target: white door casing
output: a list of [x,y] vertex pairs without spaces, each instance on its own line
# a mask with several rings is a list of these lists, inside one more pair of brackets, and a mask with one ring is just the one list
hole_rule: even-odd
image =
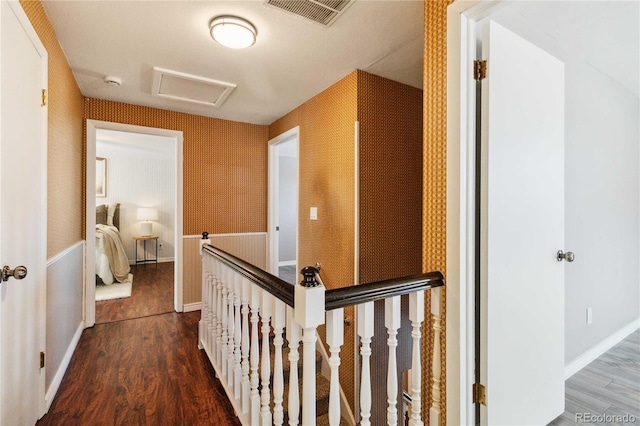
[[481,381],[486,387],[487,403],[481,412],[481,423],[495,425],[532,425],[547,424],[564,411],[564,262],[557,262],[556,252],[564,248],[564,64],[541,49],[490,20],[483,27],[482,56],[488,63],[487,77],[482,81],[481,147],[481,303],[480,338]]
[[45,369],[40,367],[40,353],[45,351],[46,337],[46,303],[47,191],[47,107],[43,105],[42,90],[47,88],[47,53],[26,15],[18,2],[9,2],[2,0],[0,6],[0,61],[0,221],[0,267],[7,266],[14,268],[23,264],[27,269],[27,276],[21,280],[12,278],[0,283],[0,424],[34,424],[45,412]]
[[[299,125],[271,139],[268,143],[268,226],[267,269],[273,275],[278,276],[279,268],[279,231],[276,229],[280,226],[279,221],[280,214],[279,207],[280,194],[279,193],[279,146],[284,143],[291,140],[295,141],[297,151],[299,147]],[[297,248],[299,228],[296,223],[296,262],[298,258]],[[298,219],[298,204],[296,201],[296,216]],[[299,153],[298,155],[298,177],[299,175]],[[299,200],[299,194],[296,194],[296,200]],[[295,179],[298,181],[299,177]]]
[[183,298],[183,179],[183,132],[179,131],[95,120],[89,119],[86,123],[86,201],[85,232],[87,236],[85,252],[85,305],[84,315],[85,327],[92,327],[95,323],[95,210],[96,206],[95,189],[95,179],[96,133],[97,129],[111,130],[134,133],[140,133],[175,138],[176,143],[175,148],[176,175],[175,188],[176,199],[174,232],[175,246],[174,281],[174,308],[176,312],[183,312],[184,307]]

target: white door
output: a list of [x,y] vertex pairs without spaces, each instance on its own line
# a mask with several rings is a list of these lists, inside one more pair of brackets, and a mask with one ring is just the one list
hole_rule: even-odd
[[487,60],[487,77],[482,83],[481,258],[481,381],[486,387],[486,407],[481,412],[483,425],[544,425],[564,411],[564,263],[556,259],[557,251],[564,249],[564,65],[560,61],[494,22],[487,22],[483,34],[482,57]]
[[42,107],[42,89],[46,87],[46,52],[18,2],[9,2],[2,0],[0,12],[0,239],[0,268],[6,266],[14,269],[19,266],[27,267],[27,276],[20,280],[13,277],[0,281],[0,425],[33,425],[44,412],[45,369],[40,367],[40,353],[45,347],[45,313],[46,245],[46,107]]

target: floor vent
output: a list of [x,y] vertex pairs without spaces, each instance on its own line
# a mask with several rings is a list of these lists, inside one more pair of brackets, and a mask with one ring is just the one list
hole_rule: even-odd
[[325,26],[331,25],[347,8],[354,0],[267,0],[264,2],[268,5],[308,19]]
[[152,95],[165,98],[183,101],[216,107],[220,107],[236,87],[236,84],[229,83],[198,76],[155,67],[153,69],[153,76]]

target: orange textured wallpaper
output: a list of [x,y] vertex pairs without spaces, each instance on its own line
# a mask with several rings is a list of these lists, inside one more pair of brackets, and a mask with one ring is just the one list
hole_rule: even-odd
[[47,256],[52,257],[81,240],[83,232],[83,161],[84,151],[82,110],[83,98],[50,22],[40,1],[21,0],[20,3],[48,53],[48,153],[47,188],[48,192],[47,203],[48,228],[47,233]]
[[242,123],[104,100],[87,98],[84,107],[84,118],[142,126],[183,131],[184,177],[184,235],[194,235],[206,231],[213,234],[257,232],[266,232],[267,204],[267,152],[268,126]]
[[[446,274],[446,177],[447,87],[446,34],[447,8],[454,0],[425,0],[425,21],[424,68],[424,140],[423,155],[424,161],[423,222],[423,271],[438,270]],[[440,356],[442,368],[441,399],[442,424],[446,424],[446,348],[444,344],[446,340],[446,289],[441,294],[443,329],[441,338],[442,350]],[[427,344],[423,344],[423,356],[432,359],[432,330],[423,329],[423,337]],[[427,401],[431,399],[431,381],[423,382],[423,393]],[[425,301],[428,313],[430,304],[430,297],[428,293]]]
[[422,90],[358,70],[358,116],[360,126],[360,282],[365,283],[413,274],[421,273],[422,212]]

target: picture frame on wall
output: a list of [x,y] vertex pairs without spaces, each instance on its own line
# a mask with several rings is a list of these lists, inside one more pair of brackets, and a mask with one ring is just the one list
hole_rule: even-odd
[[106,167],[106,158],[96,157],[96,197],[106,197],[106,187],[107,183],[106,176],[107,178]]

